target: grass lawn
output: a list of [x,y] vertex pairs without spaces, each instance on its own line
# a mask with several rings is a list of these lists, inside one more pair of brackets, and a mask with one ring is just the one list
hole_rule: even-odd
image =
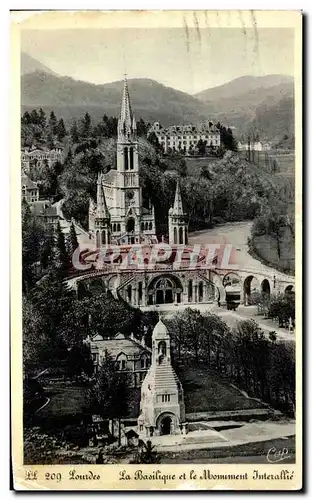
[[50,399],[49,403],[37,414],[42,418],[47,419],[50,417],[57,418],[84,414],[85,410],[88,405],[88,401],[89,387],[86,385],[71,384],[67,384],[60,382],[48,388],[45,388],[45,396]]
[[[268,463],[266,457],[269,450],[274,447],[277,450],[282,450],[286,447],[291,458],[284,460],[285,468],[287,468],[285,464],[295,463],[295,437],[292,436],[284,439],[276,439],[255,443],[250,443],[233,447],[227,447],[208,449],[189,450],[178,453],[161,453],[161,463],[207,463],[211,460],[217,463],[227,457],[226,463],[235,463],[238,457],[248,457],[255,458],[255,460],[251,460],[250,463]],[[257,461],[257,456],[260,459]]]
[[[184,394],[186,413],[242,410],[246,410],[262,408],[266,408],[266,406],[256,401],[246,398],[236,389],[230,386],[229,382],[219,374],[206,369],[187,367],[181,376],[181,380],[184,390]],[[89,400],[88,397],[89,387],[85,385],[58,383],[46,390],[46,397],[50,398],[49,402],[37,415],[38,419],[46,421],[53,420],[63,420],[79,418],[86,414]],[[131,389],[130,400],[130,405],[129,417],[136,419],[139,413],[140,389]]]
[[280,252],[281,256],[279,260],[277,249],[277,243],[275,239],[269,235],[254,236],[253,240],[253,244],[256,254],[267,264],[283,271],[291,271],[293,274],[295,270],[295,243],[289,229],[285,228],[283,237],[281,238],[280,245]]
[[183,385],[186,413],[218,411],[227,411],[266,408],[266,406],[254,400],[246,398],[236,389],[230,386],[229,382],[219,374],[211,371],[191,367],[187,369],[184,373],[181,381]]

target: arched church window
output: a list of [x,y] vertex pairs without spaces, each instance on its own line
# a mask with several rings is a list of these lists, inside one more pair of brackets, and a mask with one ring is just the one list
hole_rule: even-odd
[[127,232],[133,232],[135,228],[135,221],[132,217],[128,219],[127,224]]
[[96,233],[96,245],[98,249],[100,246],[100,233],[98,230]]
[[142,222],[141,225],[141,230],[143,233],[144,229],[144,222]]
[[187,229],[185,226],[184,231],[184,239],[186,245],[188,242]]
[[139,302],[141,302],[143,294],[143,289],[142,282],[139,282],[138,289],[138,294]]
[[133,157],[133,148],[131,145],[130,149],[129,154],[130,152],[130,170],[133,170],[134,166]]
[[126,147],[124,147],[124,164],[125,170],[128,170],[129,167],[128,162],[128,148]]
[[148,224],[146,221],[145,226],[145,230],[148,230]]
[[192,301],[193,291],[193,285],[192,280],[189,280],[188,289],[188,301],[190,302]]
[[127,291],[128,301],[131,302],[132,296],[132,287],[130,284],[127,288]]
[[181,226],[179,229],[179,244],[183,244],[183,229]]
[[153,225],[152,227],[152,222],[150,222],[149,225],[149,229],[151,232]]
[[177,244],[177,229],[178,228],[174,227],[174,244]]
[[102,244],[105,245],[106,243],[106,231],[102,231]]
[[117,232],[120,232],[121,230],[121,228],[120,223],[117,223]]
[[200,303],[203,299],[203,282],[200,282],[198,286],[198,296]]
[[114,223],[113,226],[113,232],[116,232],[116,223]]

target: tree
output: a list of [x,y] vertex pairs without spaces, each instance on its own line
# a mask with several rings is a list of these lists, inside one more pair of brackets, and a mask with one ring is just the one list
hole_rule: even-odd
[[146,444],[144,442],[140,440],[138,448],[139,449],[135,452],[133,460],[132,459],[130,463],[135,464],[155,464],[160,463],[160,458],[150,440],[147,440]]
[[81,128],[81,134],[83,138],[89,138],[91,134],[91,117],[89,113],[87,112],[86,112],[82,121]]
[[61,117],[56,126],[56,131],[57,139],[61,142],[62,142],[64,138],[67,134],[67,133],[63,119]]
[[54,112],[52,111],[51,111],[49,119],[49,126],[50,132],[52,135],[53,136],[57,134],[57,119]]
[[211,362],[211,355],[214,354],[214,360],[216,368],[219,369],[220,367],[220,356],[224,349],[226,340],[230,332],[229,328],[225,322],[218,316],[214,314],[206,313],[202,315],[202,319],[203,327],[204,332],[202,340],[202,356],[210,366]]
[[71,127],[70,132],[71,139],[74,144],[79,142],[79,136],[77,123],[78,122],[74,121]]
[[119,430],[120,428],[120,418],[126,416],[129,410],[129,390],[128,379],[125,373],[119,371],[116,363],[106,350],[105,356],[96,375],[96,379],[91,392],[92,405],[95,411],[104,419],[108,419],[112,421],[112,430],[114,427],[114,419],[119,419]]
[[89,346],[84,343],[80,342],[79,344],[76,344],[69,348],[69,352],[67,362],[67,372],[70,378],[74,377],[77,379],[83,372],[88,376],[92,375],[94,368],[90,350]]
[[69,233],[67,240],[67,252],[70,259],[72,259],[74,253],[77,247],[79,246],[76,233],[74,224],[73,220],[72,220]]
[[203,332],[203,318],[199,310],[195,309],[187,308],[182,312],[181,316],[185,326],[186,336],[186,347],[188,351],[194,355],[197,365],[199,361],[200,351],[202,346],[204,330]]
[[137,134],[139,137],[142,136],[146,136],[147,134],[148,129],[147,125],[142,117],[141,117],[137,123]]
[[182,159],[179,163],[177,169],[178,173],[180,177],[184,177],[184,179],[187,175],[187,165],[185,159]]
[[46,115],[42,108],[40,108],[39,111],[39,123],[43,130],[46,126]]
[[69,259],[68,254],[66,249],[65,240],[64,234],[61,229],[60,222],[58,221],[56,232],[55,256],[55,260],[56,266],[61,272],[62,273],[66,272],[69,266]]

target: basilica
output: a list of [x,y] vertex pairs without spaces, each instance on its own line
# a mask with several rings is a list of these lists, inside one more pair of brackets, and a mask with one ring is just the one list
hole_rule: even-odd
[[[123,253],[130,252],[133,245],[140,247],[144,262],[148,263],[151,249],[158,241],[156,234],[154,206],[149,202],[147,207],[143,206],[142,188],[140,184],[139,169],[139,155],[136,122],[131,105],[127,81],[125,78],[123,91],[120,116],[118,122],[117,155],[116,168],[98,176],[96,204],[90,200],[89,215],[89,234],[97,249],[117,244]],[[188,218],[184,207],[178,178],[174,197],[168,215],[168,225],[169,243],[173,253],[183,252],[183,261],[180,268],[175,268],[169,258],[151,269],[149,265],[145,269],[117,268],[112,265],[112,272],[102,274],[106,286],[116,297],[144,310],[168,304],[191,306],[200,303],[212,303],[219,299],[219,292],[208,269],[188,270],[188,253],[193,252],[188,246]]]

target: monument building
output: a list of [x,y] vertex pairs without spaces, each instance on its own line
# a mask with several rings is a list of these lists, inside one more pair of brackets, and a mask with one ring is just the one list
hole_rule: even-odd
[[148,437],[155,435],[178,434],[185,432],[185,410],[183,392],[182,386],[171,364],[170,341],[170,337],[166,326],[160,319],[153,330],[152,339],[152,360],[151,365],[143,382],[141,388],[140,415],[138,419],[138,427],[140,435]]

